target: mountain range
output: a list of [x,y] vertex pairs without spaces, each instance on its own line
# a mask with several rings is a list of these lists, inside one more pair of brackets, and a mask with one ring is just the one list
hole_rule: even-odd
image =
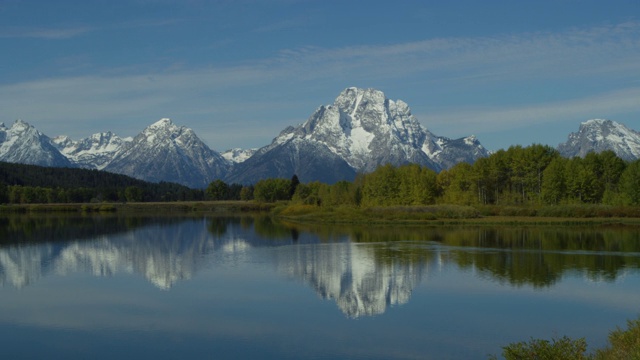
[[[258,149],[231,149],[221,154],[209,148],[190,128],[175,125],[170,119],[162,119],[150,125],[133,138],[121,138],[109,131],[95,134],[77,142],[66,136],[50,138],[22,120],[18,120],[9,128],[0,123],[0,161],[56,167],[78,167],[102,170],[123,174],[153,182],[165,181],[178,183],[194,188],[203,188],[216,178],[231,183],[251,184],[266,178],[289,178],[295,173],[302,182],[319,181],[329,183],[353,179],[357,173],[373,171],[379,165],[390,163],[394,165],[416,163],[436,171],[447,169],[460,162],[471,163],[490,154],[475,136],[453,139],[436,135],[421,125],[412,114],[408,105],[401,100],[390,100],[379,90],[350,87],[344,90],[331,105],[320,105],[302,125],[286,127],[270,144]],[[582,123],[578,132],[569,135],[567,142],[558,146],[559,152],[565,157],[583,156],[590,151],[612,150],[626,161],[640,158],[640,134],[614,121],[596,119]]]

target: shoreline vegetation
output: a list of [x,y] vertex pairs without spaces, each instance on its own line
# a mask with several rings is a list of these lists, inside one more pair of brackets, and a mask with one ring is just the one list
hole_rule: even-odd
[[[553,360],[557,359],[568,360],[631,360],[640,359],[640,317],[636,319],[627,321],[627,328],[625,329],[619,327],[609,332],[608,343],[604,348],[599,348],[595,349],[590,353],[587,352],[588,344],[584,338],[577,339],[573,339],[566,336],[549,340],[539,339],[532,339],[528,341],[513,343],[503,347],[502,357],[506,360]],[[497,356],[493,355],[488,358],[491,360],[498,360]]]
[[0,214],[25,213],[63,213],[106,214],[110,213],[151,215],[158,214],[174,214],[207,213],[216,214],[225,213],[229,214],[238,213],[270,212],[276,204],[263,203],[251,201],[176,201],[174,202],[131,202],[113,203],[109,202],[101,203],[64,203],[42,204],[6,204],[0,205]]
[[95,203],[51,204],[10,204],[0,205],[0,214],[74,213],[79,214],[106,214],[113,213],[126,215],[195,214],[201,215],[242,214],[260,213],[293,223],[343,224],[417,225],[435,226],[444,225],[557,225],[567,226],[574,225],[623,225],[640,226],[640,207],[597,205],[564,205],[529,207],[502,206],[475,206],[449,205],[358,207],[350,206],[321,207],[285,201],[270,203],[239,200],[241,201],[195,201],[159,202]]

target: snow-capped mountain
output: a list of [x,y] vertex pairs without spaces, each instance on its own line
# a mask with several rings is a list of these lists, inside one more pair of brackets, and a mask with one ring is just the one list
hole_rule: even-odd
[[224,151],[221,156],[231,163],[240,163],[245,161],[255,154],[258,149],[248,149],[235,148]]
[[58,167],[70,167],[74,166],[120,173],[151,182],[165,181],[178,183],[194,188],[205,188],[211,181],[225,177],[231,164],[218,153],[212,150],[198,138],[191,128],[175,126],[169,119],[162,119],[148,127],[134,138],[121,138],[111,132],[98,133],[76,142],[66,136],[59,136],[53,139],[46,136],[24,121],[19,120],[9,129],[0,123],[0,161]]
[[291,177],[295,172],[302,181],[320,180],[331,183],[341,180],[351,180],[357,172],[372,172],[377,166],[388,163],[399,165],[409,163],[417,163],[437,171],[451,166],[460,161],[472,162],[479,157],[488,156],[489,152],[473,137],[455,140],[436,136],[422,126],[412,114],[407,104],[400,100],[394,101],[386,98],[383,92],[373,89],[352,88],[345,89],[336,99],[333,105],[319,107],[303,125],[286,129],[267,146],[260,149],[248,160],[236,166],[228,178],[234,182],[246,183],[269,177]]
[[212,150],[200,140],[192,129],[182,126],[174,125],[170,119],[162,119],[149,126],[131,141],[126,143],[124,147],[103,170],[119,173],[154,182],[164,181],[180,183],[195,188],[204,188],[212,181],[225,176],[229,168],[228,162],[218,153]]
[[60,152],[77,165],[81,167],[102,170],[110,163],[127,142],[131,142],[133,138],[121,138],[109,131],[95,134],[90,137],[77,141],[72,140],[66,136],[59,136],[52,139],[53,144],[56,145]]
[[630,161],[640,159],[640,133],[629,128],[624,125],[611,120],[601,119],[593,119],[582,123],[578,131],[570,134],[566,142],[558,145],[558,150],[562,156],[569,157],[573,157],[578,156],[583,157],[588,153],[592,151],[597,152],[608,150],[615,152],[617,156],[625,160]]
[[0,161],[54,167],[71,167],[74,165],[52,145],[51,139],[26,122],[17,119],[10,128],[6,128],[4,123],[0,123]]

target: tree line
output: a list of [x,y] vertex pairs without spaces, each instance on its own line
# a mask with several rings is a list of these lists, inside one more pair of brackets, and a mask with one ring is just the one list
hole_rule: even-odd
[[250,186],[235,184],[229,185],[220,180],[213,181],[205,191],[207,199],[220,200],[233,199],[271,202],[291,200],[295,203],[327,207],[344,205],[368,207],[448,204],[473,206],[482,205],[517,206],[598,204],[630,206],[640,205],[640,160],[626,162],[609,150],[599,153],[591,152],[584,157],[564,158],[553,147],[535,144],[527,147],[513,146],[505,150],[500,150],[471,164],[463,162],[439,173],[417,164],[408,164],[399,166],[383,165],[371,173],[357,174],[355,181],[342,181],[332,184],[318,182],[300,183],[296,175],[290,179],[272,178],[261,180]]
[[408,164],[400,166],[384,165],[367,174],[359,174],[353,182],[342,181],[332,185],[315,182],[299,185],[292,197],[293,201],[305,204],[325,206],[350,205],[361,206],[404,206],[441,204],[522,206],[543,205],[598,204],[635,206],[640,205],[640,160],[626,162],[610,151],[588,153],[585,157],[564,158],[553,148],[543,145],[532,145],[527,147],[513,146],[506,150],[499,150],[488,157],[479,159],[473,164],[461,163],[439,173],[415,164]]

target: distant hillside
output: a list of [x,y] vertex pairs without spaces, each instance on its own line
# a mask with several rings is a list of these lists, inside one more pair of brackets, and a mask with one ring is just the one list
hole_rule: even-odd
[[[165,182],[153,183],[133,178],[125,175],[110,173],[105,171],[75,168],[60,168],[2,162],[0,162],[0,184],[11,187],[18,186],[22,187],[55,189],[66,194],[76,194],[72,200],[80,202],[88,201],[87,197],[108,201],[124,201],[124,193],[127,188],[133,187],[139,189],[141,195],[139,200],[148,201],[201,200],[204,193],[200,190],[195,190],[179,184]],[[58,199],[58,202],[74,202],[67,199]]]

